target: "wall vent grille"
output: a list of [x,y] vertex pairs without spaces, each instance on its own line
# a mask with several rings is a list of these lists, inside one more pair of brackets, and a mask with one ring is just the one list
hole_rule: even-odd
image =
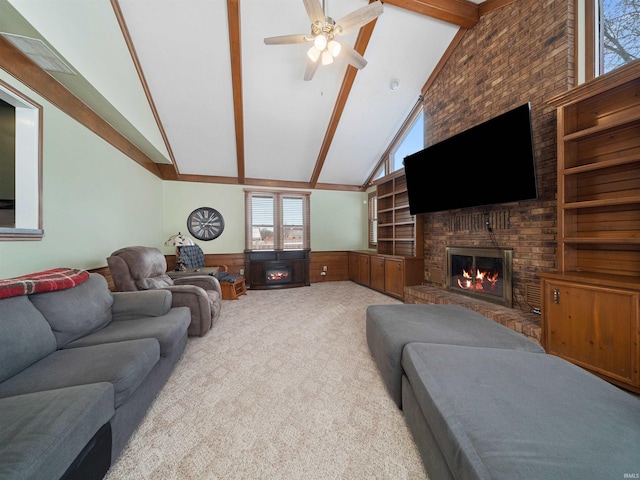
[[75,75],[75,73],[50,47],[45,44],[42,40],[24,36],[0,32],[0,35],[4,36],[9,41],[18,49],[28,57],[41,68],[47,71]]

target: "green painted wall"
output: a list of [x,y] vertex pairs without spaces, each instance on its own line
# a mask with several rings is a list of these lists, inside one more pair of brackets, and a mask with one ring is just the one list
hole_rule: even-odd
[[[184,182],[164,182],[163,187],[163,236],[163,241],[179,231],[190,237],[186,223],[187,216],[195,209],[204,206],[212,207],[218,210],[226,221],[223,233],[216,239],[208,242],[197,241],[205,253],[215,254],[244,252],[245,246],[245,226],[244,195],[245,186]],[[311,225],[311,248],[316,251],[350,250],[367,248],[367,215],[366,194],[361,192],[350,192],[313,190],[310,197]],[[164,247],[164,254],[173,254],[173,247]]]
[[106,256],[121,246],[141,244],[160,247],[162,243],[162,181],[154,176],[19,82],[0,70],[0,78],[44,107],[43,137],[43,216],[44,238],[40,241],[0,241],[0,279],[57,267],[98,268],[106,265]]
[[[199,206],[211,206],[219,210],[225,218],[225,230],[219,238],[210,242],[198,242],[206,253],[240,253],[244,251],[244,186],[182,182],[163,182],[22,84],[0,70],[0,79],[20,91],[44,107],[43,140],[43,214],[44,238],[40,241],[0,241],[0,279],[58,267],[96,268],[106,266],[106,258],[116,249],[131,245],[154,246],[171,255],[173,248],[164,246],[164,241],[179,231],[187,235],[186,218],[190,212]],[[311,247],[316,251],[364,249],[367,242],[367,210],[365,193],[316,190],[311,193]]]

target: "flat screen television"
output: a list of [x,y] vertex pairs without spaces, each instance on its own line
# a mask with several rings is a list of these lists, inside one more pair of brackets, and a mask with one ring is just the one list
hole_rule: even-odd
[[440,211],[507,203],[537,198],[537,185],[531,123],[530,102],[509,111],[404,158],[404,164],[410,211],[411,215]]

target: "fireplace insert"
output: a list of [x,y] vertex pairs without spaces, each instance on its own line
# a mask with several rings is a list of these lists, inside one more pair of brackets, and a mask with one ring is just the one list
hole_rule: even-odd
[[512,307],[512,257],[513,253],[511,249],[503,249],[464,247],[447,247],[447,289],[452,292],[459,293],[491,302]]
[[291,266],[285,265],[269,265],[264,268],[265,276],[265,285],[274,285],[290,283],[291,281]]

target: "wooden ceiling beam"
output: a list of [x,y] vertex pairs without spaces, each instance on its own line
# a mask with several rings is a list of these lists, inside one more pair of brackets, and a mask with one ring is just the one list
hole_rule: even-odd
[[[343,112],[358,71],[355,67],[349,65],[346,72],[329,122],[310,182],[311,188],[317,188],[318,180]],[[374,30],[377,19],[367,24],[361,28],[354,47],[357,52],[364,56],[367,47]]]
[[104,140],[118,150],[158,177],[162,178],[158,165],[127,138],[101,117],[80,99],[73,94],[52,76],[38,66],[4,37],[0,37],[0,67],[28,87],[46,99],[53,105]]
[[237,165],[238,179],[239,184],[245,184],[245,158],[244,131],[243,100],[241,56],[241,41],[239,0],[227,0],[227,6],[229,34],[231,65],[233,96],[235,127]]
[[425,15],[451,23],[467,29],[471,28],[476,25],[479,20],[480,14],[478,5],[467,0],[383,0],[383,3],[396,6],[417,13]]

